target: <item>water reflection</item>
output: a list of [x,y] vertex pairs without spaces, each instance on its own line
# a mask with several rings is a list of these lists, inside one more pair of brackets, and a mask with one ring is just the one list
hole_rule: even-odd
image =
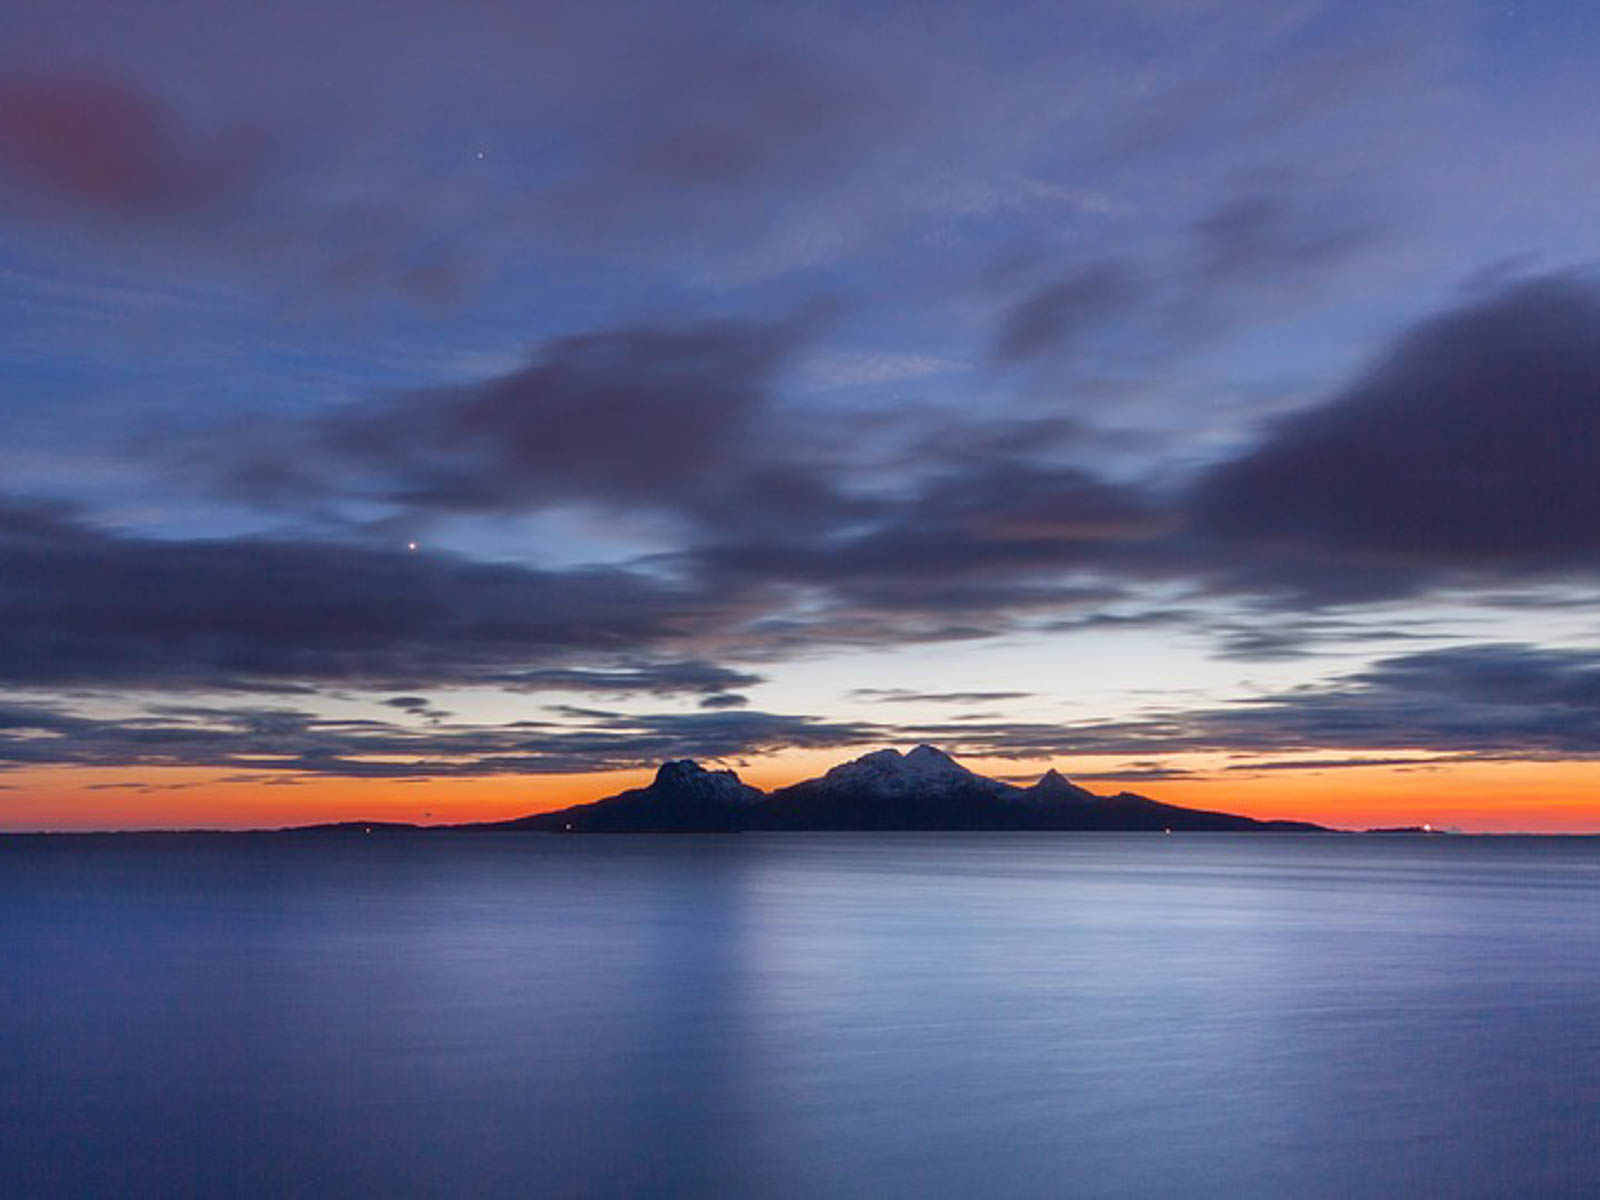
[[1600,859],[1587,841],[1004,835],[791,835],[672,838],[552,838],[504,836],[293,844],[240,840],[10,844],[0,855],[0,950],[8,967],[0,1014],[10,1045],[0,1072],[0,1192],[7,1195],[424,1196],[1590,1196],[1600,1176],[1593,1112],[1600,1111]]

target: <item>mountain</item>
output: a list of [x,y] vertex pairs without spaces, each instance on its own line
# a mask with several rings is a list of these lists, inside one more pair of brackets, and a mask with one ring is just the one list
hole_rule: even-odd
[[749,830],[838,830],[1193,831],[1316,830],[1322,827],[1300,822],[1258,820],[1233,814],[1183,808],[1126,792],[1102,798],[1051,771],[1026,790],[973,773],[938,748],[922,744],[905,755],[894,749],[879,750],[835,767],[820,777],[776,790],[769,796],[739,780],[731,770],[708,771],[689,759],[664,763],[650,785],[587,804],[509,821],[470,826],[475,829],[521,829],[567,832],[725,832]]
[[587,804],[509,821],[477,825],[478,829],[530,829],[569,832],[714,832],[746,828],[750,809],[765,799],[764,793],[743,783],[731,770],[708,771],[689,759],[663,763],[650,785]]
[[1261,820],[1218,811],[1192,809],[1160,802],[1132,793],[1124,792],[1105,797],[1094,796],[1091,803],[1073,805],[1045,814],[1041,823],[1031,828],[1076,831],[1129,832],[1143,831],[1196,832],[1257,831],[1325,831],[1323,827],[1311,823],[1286,820]]
[[822,777],[777,790],[754,814],[763,829],[877,829],[920,830],[1014,828],[1019,789],[972,773],[942,751],[922,744],[904,756],[894,749],[881,750],[833,768]]
[[1086,789],[1072,783],[1052,768],[1028,789],[1020,792],[1017,798],[1022,803],[1045,808],[1060,805],[1083,805],[1098,802],[1101,798]]

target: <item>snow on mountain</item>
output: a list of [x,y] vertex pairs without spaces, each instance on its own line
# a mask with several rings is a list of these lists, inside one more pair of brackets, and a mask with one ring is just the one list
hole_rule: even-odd
[[861,790],[890,797],[899,797],[913,794],[936,796],[958,791],[981,790],[1000,798],[1012,797],[1018,790],[1006,784],[977,775],[963,767],[946,753],[930,745],[919,745],[905,755],[892,748],[876,751],[831,769],[818,782],[830,790]]

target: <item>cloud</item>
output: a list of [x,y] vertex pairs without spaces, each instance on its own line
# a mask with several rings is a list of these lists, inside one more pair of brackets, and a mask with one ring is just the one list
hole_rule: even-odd
[[1051,352],[1073,348],[1082,338],[1106,322],[1125,313],[1141,296],[1142,288],[1128,264],[1107,261],[1076,269],[1071,273],[1032,292],[1006,312],[990,351],[991,360],[1002,363],[1017,363]]
[[1034,693],[1010,691],[965,691],[932,693],[900,689],[858,688],[851,691],[850,696],[883,703],[911,702],[964,704],[1030,698]]
[[[931,538],[895,521],[866,543],[834,548],[811,540],[774,555],[754,542],[725,561],[712,554],[684,556],[662,564],[549,570],[339,542],[275,539],[158,540],[99,529],[59,509],[13,502],[0,506],[0,576],[13,581],[0,595],[0,680],[15,688],[100,687],[302,695],[330,685],[389,692],[388,706],[436,721],[444,716],[419,689],[476,685],[518,692],[701,696],[724,708],[765,676],[713,662],[706,654],[731,654],[768,660],[821,644],[966,639],[1006,627],[1018,614],[1093,606],[1111,595],[1104,586],[1056,578],[1073,555],[1023,543],[988,547],[981,536]],[[1092,529],[1108,518],[1097,500],[1083,520]]]
[[1408,749],[1482,756],[1529,757],[1600,754],[1600,653],[1550,649],[1518,644],[1484,644],[1449,648],[1387,658],[1327,686],[1267,698],[1190,718],[1188,736],[1218,747],[1298,749]]
[[1529,645],[1496,643],[1432,651],[1384,659],[1354,677],[1362,685],[1372,690],[1470,701],[1477,704],[1528,709],[1552,707],[1600,712],[1600,652],[1545,649]]
[[[775,384],[812,324],[801,318],[775,323],[721,321],[623,328],[552,341],[525,367],[474,385],[376,397],[345,411],[243,441],[246,460],[225,462],[228,476],[255,498],[318,506],[379,502],[409,520],[589,507],[670,519],[654,531],[666,545],[648,564],[733,609],[748,601],[747,621],[724,630],[743,650],[761,655],[811,643],[967,638],[1006,628],[1018,614],[1079,612],[1118,593],[1094,574],[1169,530],[1174,516],[1143,489],[1042,457],[1072,438],[1072,423],[1034,418],[896,415],[861,407],[818,420],[808,407],[780,401]],[[717,691],[749,686],[736,678]]]
[[414,717],[422,718],[436,723],[453,715],[450,711],[434,707],[425,697],[415,696],[395,696],[379,702],[385,706],[399,709]]
[[[356,132],[324,110],[310,120],[290,117],[281,80],[273,80],[274,100],[239,95],[228,80],[198,103],[194,62],[169,69],[129,64],[126,71],[66,67],[60,63],[0,76],[0,214],[50,228],[69,224],[93,236],[92,274],[115,264],[136,270],[158,289],[163,280],[175,295],[226,275],[235,287],[247,281],[294,294],[293,304],[348,303],[353,292],[382,292],[434,308],[457,300],[475,271],[463,252],[468,239],[439,195],[424,179],[391,177],[358,188],[340,164],[359,157],[372,132]],[[212,46],[202,51],[215,58],[237,57]],[[201,328],[213,313],[195,313]]]
[[577,668],[549,668],[494,676],[491,681],[500,686],[532,691],[564,690],[602,694],[712,694],[762,683],[764,677],[694,660],[681,660],[608,670]]
[[1049,621],[1035,627],[1042,632],[1071,633],[1092,632],[1110,632],[1171,627],[1198,624],[1201,619],[1197,612],[1185,609],[1155,608],[1132,613],[1096,612]]
[[[47,507],[0,505],[0,611],[0,678],[12,686],[107,685],[218,690],[267,689],[313,682],[384,688],[475,682],[530,688],[543,684],[569,690],[707,691],[750,682],[755,677],[675,657],[656,663],[650,655],[725,621],[736,596],[714,597],[621,567],[553,571],[330,543],[258,539],[169,541],[109,534]],[[568,667],[575,655],[588,664],[579,672]]]
[[899,501],[879,504],[875,520],[857,521],[855,530],[803,541],[707,542],[694,553],[709,568],[726,573],[826,585],[860,601],[910,609],[970,610],[991,606],[1009,590],[1018,604],[1030,606],[1067,598],[1058,580],[1063,570],[1102,563],[1110,546],[1145,540],[1162,532],[1171,519],[1140,489],[1103,480],[1080,468],[1035,466],[1020,458],[976,459],[952,466],[934,454],[927,462],[937,467],[917,490]]
[[1336,196],[1307,197],[1289,176],[1273,176],[1253,181],[1191,224],[1197,286],[1202,289],[1289,279],[1304,279],[1311,272],[1333,265],[1368,247],[1380,233],[1377,225],[1335,205]]
[[915,489],[878,500],[853,521],[837,520],[819,529],[769,527],[742,538],[708,527],[699,542],[673,558],[682,573],[714,591],[723,586],[767,599],[768,613],[749,625],[750,636],[773,654],[831,644],[863,645],[982,639],[1031,623],[1080,617],[1126,597],[1117,573],[1171,520],[1140,488],[1116,484],[1071,467],[1050,467],[1007,458],[953,461],[978,438],[927,453],[928,472]]
[[1193,778],[1196,773],[1182,769],[1159,766],[1135,766],[1130,768],[1099,771],[1075,771],[1072,778],[1079,782],[1131,782],[1138,783]]
[[1348,652],[1352,646],[1372,647],[1381,643],[1438,640],[1444,635],[1436,629],[1430,631],[1430,623],[1409,612],[1404,616],[1404,629],[1387,622],[1381,613],[1362,621],[1295,615],[1256,613],[1247,621],[1223,621],[1213,624],[1209,630],[1218,640],[1217,655],[1222,658],[1262,662],[1295,660],[1310,657],[1331,646],[1337,652]]
[[1302,751],[1328,750],[1409,750],[1503,758],[1600,755],[1600,653],[1490,642],[1383,658],[1366,668],[1325,684],[1213,708],[1165,711],[1140,721],[1088,725],[1063,731],[1063,742],[1074,742],[1081,753],[1171,752],[1185,750]]
[[[1135,719],[1057,723],[975,720],[901,724],[890,735],[893,740],[935,742],[954,753],[993,758],[1033,759],[1108,755],[1142,757],[1211,751],[1279,755],[1323,752],[1324,756],[1304,763],[1305,769],[1347,765],[1418,765],[1449,760],[1495,761],[1600,758],[1600,652],[1546,648],[1522,644],[1485,643],[1389,657],[1328,682],[1212,706],[1156,708]],[[1165,763],[1145,761],[1095,778],[1157,778],[1171,769]],[[1242,769],[1292,769],[1285,765],[1246,764]],[[1356,755],[1388,752],[1381,761]],[[1397,759],[1402,751],[1429,756]]]
[[338,495],[435,512],[520,512],[579,502],[638,509],[675,510],[716,505],[740,488],[747,505],[783,506],[811,481],[780,469],[757,492],[752,475],[770,465],[760,451],[774,379],[800,341],[807,322],[760,323],[729,320],[669,326],[638,326],[554,339],[527,366],[476,384],[380,396],[305,426],[291,428],[229,464],[229,473],[255,494],[288,500],[297,494]]
[[540,232],[582,242],[601,252],[657,263],[689,251],[695,272],[725,280],[745,281],[829,263],[864,240],[865,231],[892,201],[891,169],[925,126],[929,83],[901,61],[902,42],[867,57],[858,47],[816,36],[728,37],[723,29],[695,31],[695,14],[683,9],[664,27],[632,40],[619,39],[614,28],[598,30],[599,60],[615,69],[567,89],[552,140],[559,167],[529,198]]
[[[1187,164],[1191,170],[1263,141],[1315,141],[1341,113],[1358,115],[1360,132],[1370,141],[1373,120],[1384,117],[1395,123],[1411,115],[1431,70],[1463,30],[1440,10],[1429,10],[1424,26],[1407,19],[1410,10],[1387,11],[1341,29],[1323,20],[1317,5],[1263,5],[1241,4],[1163,4],[1160,21],[1173,39],[1161,60],[1151,59],[1136,76],[1140,85],[1127,91],[1125,107],[1100,127],[1105,131],[1084,163],[1100,169],[1142,160]],[[1317,23],[1316,36],[1307,39],[1305,26]]]
[[1142,760],[1093,778],[1133,780],[1177,776],[1150,756],[1182,752],[1323,753],[1318,759],[1235,764],[1244,771],[1600,756],[1600,652],[1543,648],[1517,644],[1482,644],[1390,657],[1325,684],[1209,707],[1159,710],[1133,720],[1060,724],[973,720],[912,724],[828,720],[811,716],[742,710],[636,714],[554,705],[559,722],[518,720],[493,726],[435,722],[424,728],[375,719],[333,719],[302,710],[253,706],[163,705],[121,719],[71,712],[63,703],[0,705],[0,762],[14,766],[203,767],[252,772],[406,778],[586,772],[639,767],[677,757],[734,759],[792,748],[826,749],[878,742],[934,741],[957,753],[998,758],[1033,759],[1081,755],[1142,756]]
[[1226,772],[1293,771],[1308,770],[1313,771],[1381,767],[1424,768],[1473,760],[1473,755],[1453,755],[1434,757],[1359,757],[1262,761],[1230,764],[1222,768]]
[[119,218],[178,218],[214,204],[242,182],[252,165],[253,141],[237,132],[206,138],[192,132],[160,98],[141,87],[107,75],[60,73],[0,77],[0,176],[45,199],[75,205],[91,212]]
[[[1422,326],[1345,393],[1267,430],[1254,450],[1210,470],[1177,502],[1153,485],[1108,479],[1066,458],[1082,452],[1071,429],[1002,411],[977,418],[846,412],[823,424],[777,396],[779,380],[812,328],[808,318],[628,326],[549,341],[526,366],[475,384],[379,396],[287,428],[245,470],[259,494],[387,507],[390,515],[510,514],[580,505],[666,517],[660,553],[631,567],[524,573],[435,555],[351,557],[319,543],[150,543],[137,549],[105,534],[77,563],[105,556],[141,638],[105,655],[79,629],[56,654],[16,643],[0,665],[24,677],[211,679],[220,686],[295,687],[310,679],[354,678],[416,688],[468,679],[510,688],[735,694],[754,677],[666,680],[662,665],[725,656],[779,658],[801,647],[986,638],[1023,625],[1060,630],[1154,618],[1108,612],[1149,581],[1225,596],[1281,597],[1322,605],[1385,600],[1441,581],[1443,569],[1507,569],[1477,540],[1452,558],[1437,546],[1404,554],[1373,544],[1414,520],[1406,501],[1422,492],[1445,517],[1473,511],[1460,466],[1438,449],[1486,439],[1527,488],[1557,493],[1562,503],[1521,512],[1536,535],[1541,522],[1588,546],[1596,536],[1571,516],[1600,496],[1580,453],[1596,344],[1593,294],[1565,277],[1526,283]],[[361,623],[339,621],[347,600],[363,612],[399,592],[370,628],[394,624],[429,594],[470,597],[498,571],[539,597],[520,613],[561,612],[513,653],[511,635],[423,637],[431,616],[378,645]],[[305,631],[301,648],[258,652],[254,634],[186,635],[175,622],[184,604],[260,608],[264,595],[236,596],[282,570],[327,578],[326,620],[283,600]],[[1519,361],[1546,385],[1519,407],[1451,367],[1461,342],[1481,358]],[[1229,654],[1260,659],[1300,653],[1308,629],[1224,629]],[[141,592],[160,586],[181,598],[165,631]],[[1503,434],[1484,435],[1484,414],[1534,416]],[[606,632],[580,618],[587,595],[618,624]],[[98,584],[61,590],[68,615]],[[63,623],[34,614],[35,628],[58,637]],[[71,562],[63,556],[37,577],[45,585]],[[120,620],[102,611],[92,619],[102,633]],[[356,577],[373,580],[374,595],[358,596]],[[199,610],[195,631],[221,619]],[[464,598],[459,612],[494,611]],[[1561,446],[1539,430],[1561,426]],[[1571,553],[1533,564],[1578,562]],[[159,565],[167,579],[139,582]]]
[[423,729],[377,720],[338,720],[299,710],[208,706],[160,706],[123,719],[91,718],[63,712],[59,707],[8,707],[0,726],[0,767],[59,765],[128,768],[204,767],[248,772],[247,781],[303,776],[408,779],[519,774],[584,773],[645,767],[674,758],[730,759],[791,748],[826,748],[871,742],[881,731],[879,726],[763,712],[709,712],[635,715],[568,709],[566,726],[521,722],[493,725],[436,724]]
[[[1600,321],[1592,288],[1569,276],[1519,283],[1414,329],[1347,390],[1266,430],[1255,448],[1202,473],[1195,488],[1173,497],[1151,485],[1110,480],[1065,459],[1082,451],[1072,431],[1018,416],[896,418],[869,410],[842,413],[819,434],[804,408],[779,402],[777,382],[810,328],[808,320],[629,326],[550,342],[524,367],[475,385],[384,395],[284,431],[263,473],[283,495],[382,502],[410,516],[514,513],[576,504],[671,517],[660,554],[621,575],[615,603],[636,594],[636,628],[609,645],[608,676],[523,674],[591,666],[550,660],[602,653],[596,639],[552,642],[542,658],[496,670],[485,661],[472,677],[504,686],[653,691],[660,659],[708,654],[691,637],[716,629],[721,654],[778,658],[801,647],[984,638],[1024,625],[1061,630],[1140,619],[1107,611],[1151,581],[1221,598],[1270,599],[1296,606],[1370,604],[1465,578],[1591,564],[1598,537],[1577,514],[1600,510],[1600,488],[1580,447],[1595,444]],[[1258,660],[1293,657],[1339,631],[1311,621],[1218,625],[1227,655]],[[1263,250],[1227,221],[1214,232],[1236,248],[1216,261],[1222,273],[1258,269]],[[677,691],[738,692],[749,679],[672,683]],[[580,575],[566,571],[554,595],[575,592]],[[676,605],[699,614],[687,622],[664,615]],[[1510,513],[1518,540],[1499,536]],[[1176,607],[1160,620],[1189,619]]]
[[340,542],[275,538],[166,540],[110,532],[56,509],[15,503],[0,506],[0,575],[13,581],[0,595],[0,680],[14,687],[72,686],[300,694],[331,685],[390,693],[389,706],[433,720],[441,718],[421,689],[471,685],[517,692],[700,696],[727,708],[765,676],[712,661],[719,657],[767,661],[826,644],[880,644],[983,637],[1035,615],[1091,610],[1119,595],[1114,587],[1073,574],[1099,560],[1098,542],[1143,519],[1109,490],[1073,476],[1052,484],[1063,505],[1046,520],[1034,505],[1049,489],[1019,485],[1011,513],[984,511],[983,497],[963,493],[892,509],[892,517],[856,537],[795,531],[790,542],[739,541],[618,566],[551,570]]
[[426,711],[431,707],[427,698],[419,696],[395,696],[382,701],[384,705],[397,708],[412,713],[421,713]]
[[1141,373],[1216,344],[1248,320],[1259,320],[1264,298],[1278,305],[1309,301],[1336,279],[1338,271],[1375,245],[1385,230],[1348,187],[1301,171],[1283,168],[1248,172],[1231,180],[1211,207],[1181,222],[1176,235],[1135,255],[1133,238],[1118,256],[1078,262],[1039,281],[1041,270],[1030,263],[1013,263],[1007,274],[1033,280],[1030,289],[1004,309],[988,355],[991,363],[1006,366],[1033,363],[1075,368],[1087,380],[1114,367],[1117,373]]
[[770,47],[720,45],[702,41],[661,53],[630,81],[633,94],[627,98],[618,164],[625,176],[675,187],[727,187],[766,181],[776,174],[802,178],[837,161],[857,137],[885,121],[892,106],[891,94],[809,57]]
[[1194,525],[1199,533],[1281,559],[1280,568],[1291,580],[1313,589],[1353,567],[1367,570],[1375,584],[1397,592],[1418,584],[1418,573],[1453,568],[1485,573],[1600,567],[1600,474],[1594,470],[1594,451],[1600,444],[1600,294],[1589,280],[1561,274],[1528,280],[1423,323],[1405,335],[1348,390],[1271,428],[1257,446],[1203,476],[1193,499]]

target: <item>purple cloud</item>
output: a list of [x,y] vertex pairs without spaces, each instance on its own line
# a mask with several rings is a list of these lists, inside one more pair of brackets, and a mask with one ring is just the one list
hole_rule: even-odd
[[63,201],[104,216],[120,218],[175,218],[212,205],[240,184],[251,168],[256,145],[237,133],[206,137],[189,128],[171,107],[150,91],[112,76],[81,73],[56,73],[0,78],[0,175],[43,200]]

